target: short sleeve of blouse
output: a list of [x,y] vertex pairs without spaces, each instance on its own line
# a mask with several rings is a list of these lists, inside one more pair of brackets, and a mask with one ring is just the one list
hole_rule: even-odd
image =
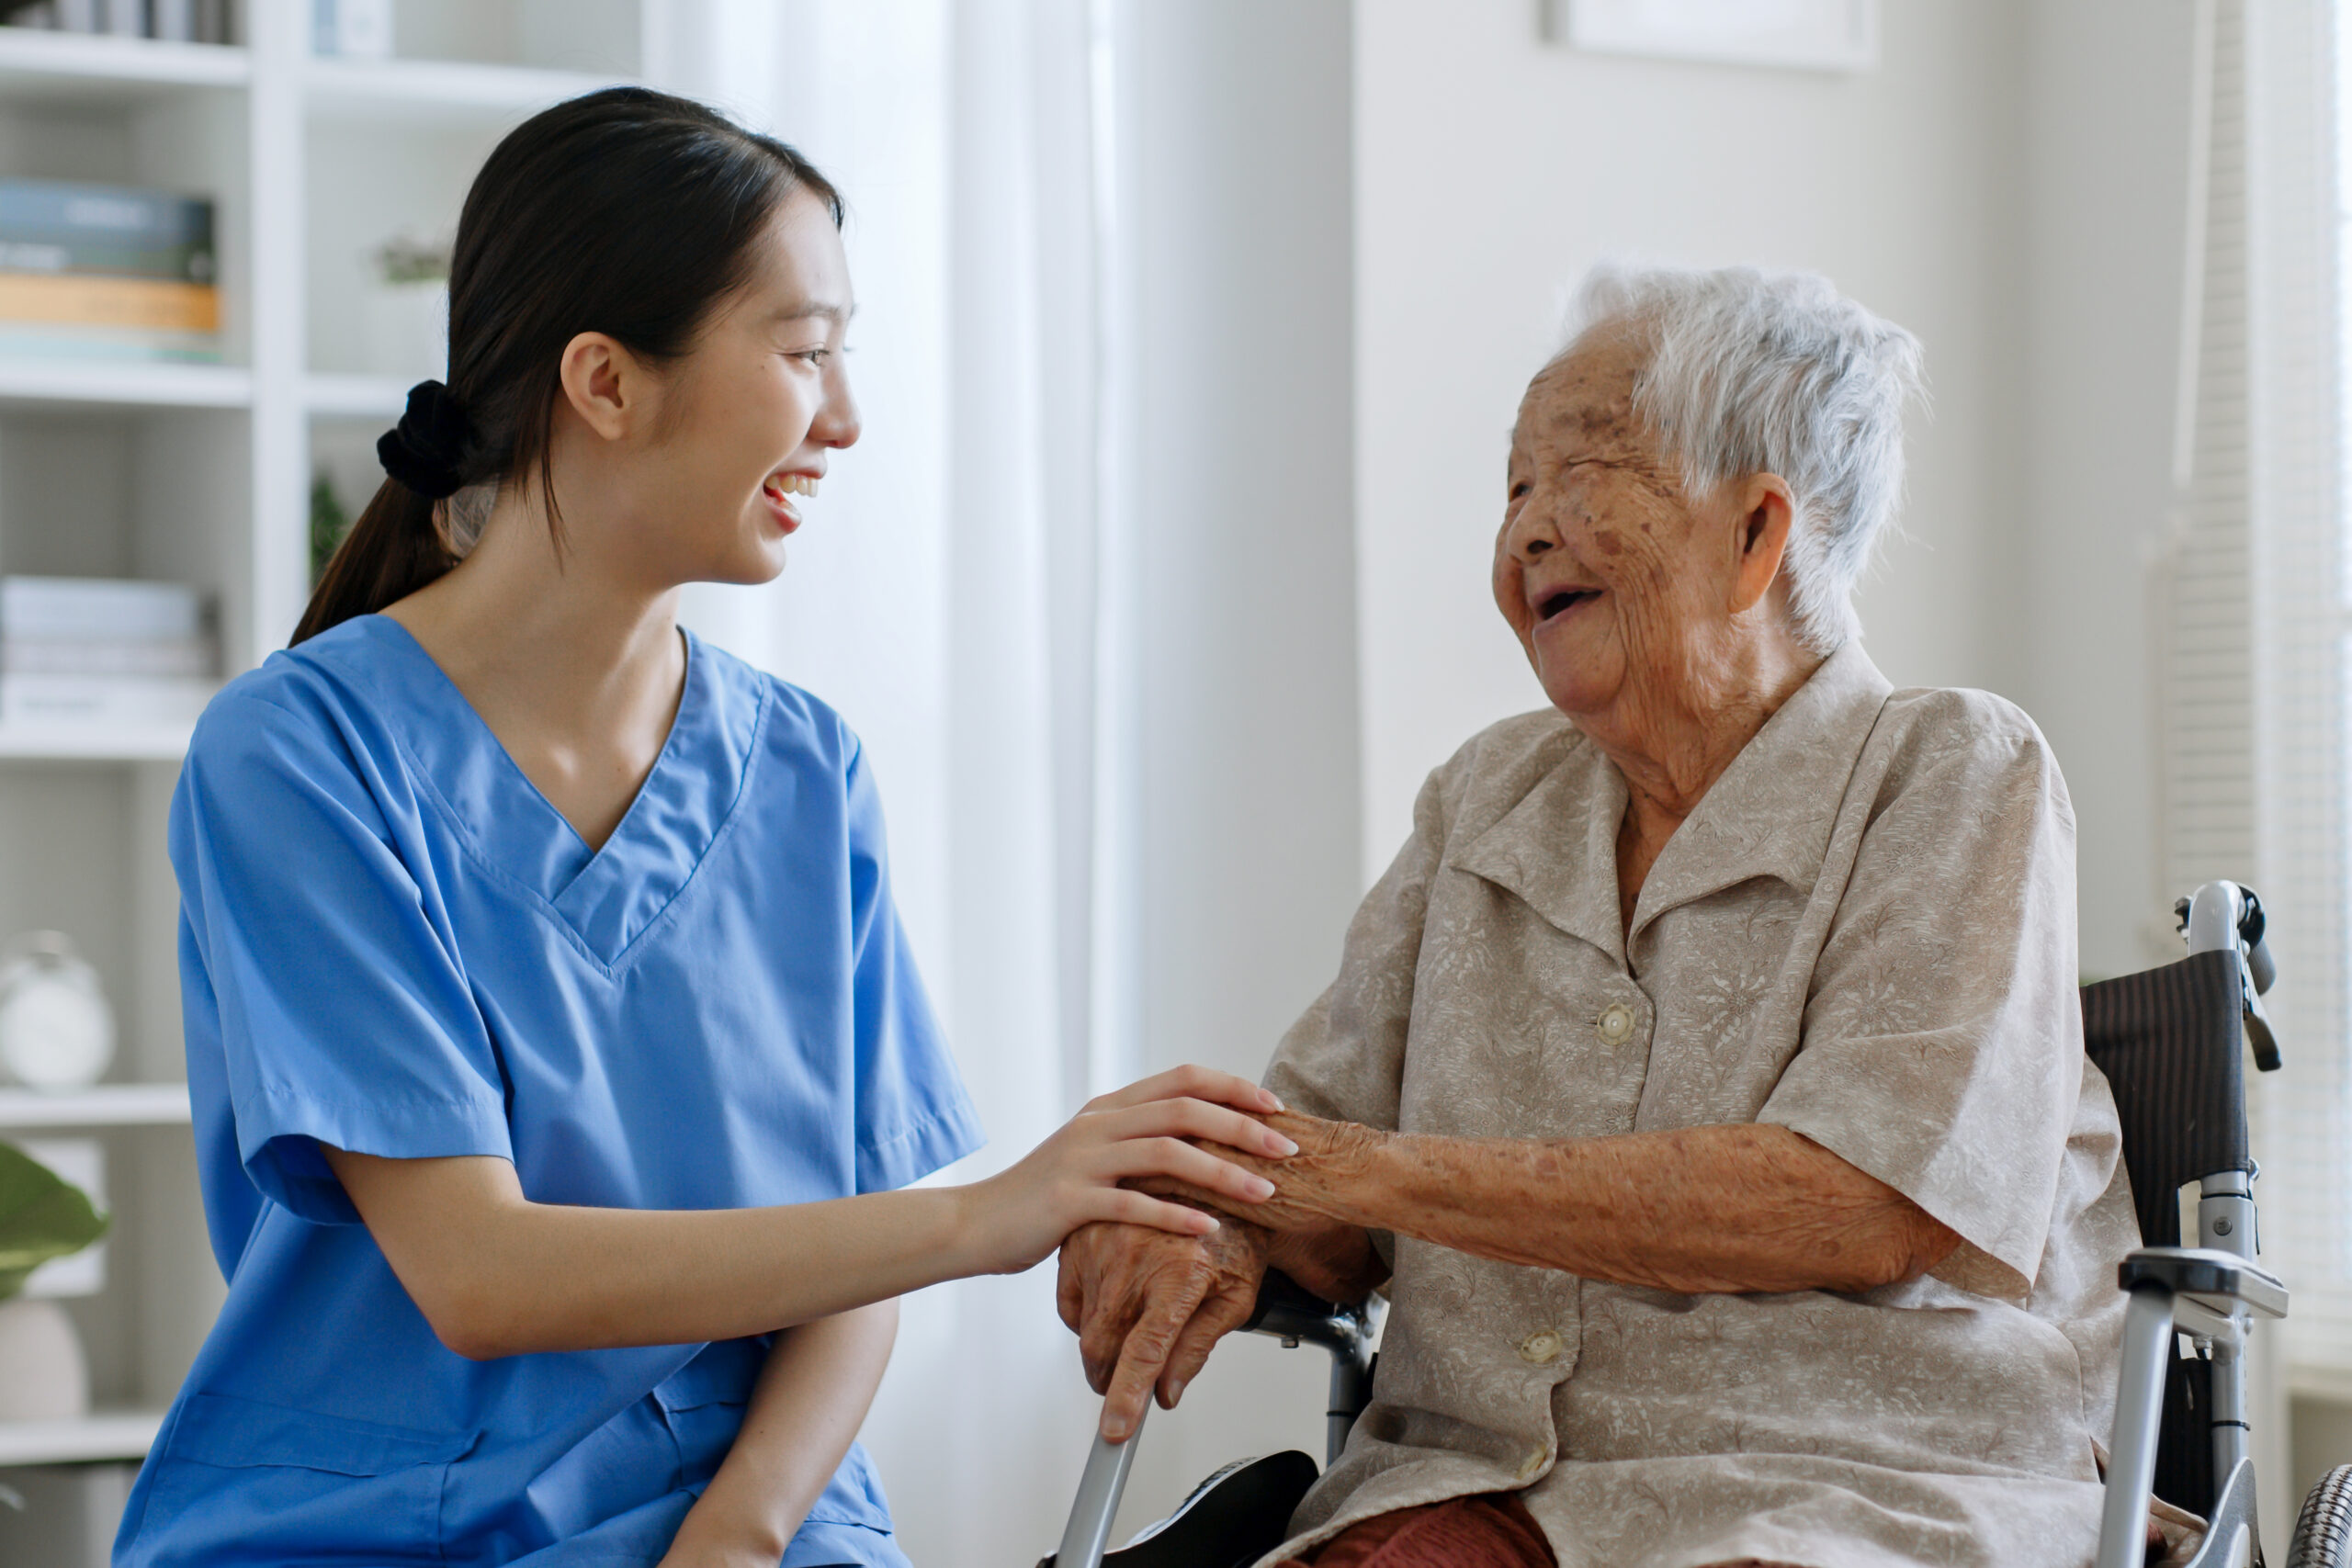
[[879,797],[861,747],[852,753],[847,776],[857,1123],[855,1178],[859,1193],[892,1190],[908,1185],[979,1148],[986,1138],[928,1000],[891,893],[885,829]]
[[387,1157],[512,1156],[496,1055],[428,886],[404,861],[360,760],[329,721],[234,691],[215,702],[198,731],[174,799],[171,844],[188,940],[212,993],[239,1157],[255,1188],[305,1219],[329,1224],[359,1219],[316,1145]]
[[2039,1269],[2084,1073],[2076,965],[2073,812],[2054,761],[2030,723],[2002,704],[1996,715],[1975,707],[1920,719],[1863,833],[1849,881],[1815,974],[1802,1043],[1758,1119],[1791,1128],[1895,1189],[1960,1235],[1964,1245],[1935,1272],[1963,1288],[2021,1298]]

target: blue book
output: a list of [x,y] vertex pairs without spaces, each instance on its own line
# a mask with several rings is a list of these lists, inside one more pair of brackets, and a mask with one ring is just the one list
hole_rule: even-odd
[[210,200],[172,193],[118,186],[7,178],[0,180],[0,270],[28,272],[79,272],[167,278],[201,284],[215,281],[214,209]]

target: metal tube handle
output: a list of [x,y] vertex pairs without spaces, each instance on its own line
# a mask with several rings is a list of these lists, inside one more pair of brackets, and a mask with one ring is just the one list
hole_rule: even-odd
[[1097,1431],[1059,1547],[1052,1562],[1055,1568],[1100,1568],[1141,1433],[1142,1417],[1125,1443],[1112,1444]]
[[2117,1414],[2107,1476],[2097,1568],[2140,1568],[2145,1558],[2145,1537],[2168,1357],[2173,1348],[2174,1324],[2172,1292],[2151,1283],[2131,1292],[2124,1331]]

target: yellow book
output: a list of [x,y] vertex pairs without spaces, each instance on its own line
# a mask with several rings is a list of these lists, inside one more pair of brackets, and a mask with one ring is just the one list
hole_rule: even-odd
[[98,327],[209,333],[220,330],[219,291],[216,286],[163,279],[104,276],[0,272],[0,321]]

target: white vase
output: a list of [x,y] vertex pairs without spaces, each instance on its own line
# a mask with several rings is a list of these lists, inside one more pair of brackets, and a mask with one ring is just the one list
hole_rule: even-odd
[[86,1360],[72,1320],[55,1301],[16,1299],[0,1303],[0,1421],[68,1420],[88,1414],[89,1381]]
[[376,284],[364,299],[367,354],[370,371],[408,379],[446,378],[447,372],[447,292],[446,284]]

